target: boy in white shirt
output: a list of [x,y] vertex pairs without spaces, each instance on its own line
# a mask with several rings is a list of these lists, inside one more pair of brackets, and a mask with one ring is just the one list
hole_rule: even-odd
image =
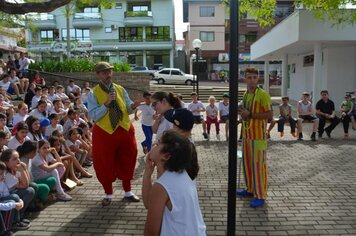
[[36,108],[38,103],[41,99],[42,95],[42,88],[40,87],[36,87],[35,90],[35,95],[32,99],[31,104],[31,110],[32,110]]
[[69,84],[67,87],[67,95],[72,99],[74,99],[81,96],[81,89],[77,84],[76,86],[73,80],[71,80],[70,79]]
[[187,109],[191,111],[193,113],[194,119],[194,123],[199,124],[201,123],[203,128],[203,135],[205,139],[208,139],[208,137],[206,123],[202,115],[201,116],[201,112],[205,112],[206,110],[202,102],[197,100],[199,99],[198,98],[197,93],[193,92],[194,93],[191,93],[192,102],[189,104]]
[[144,154],[148,153],[151,149],[152,143],[152,137],[153,135],[152,126],[154,122],[153,115],[154,117],[155,111],[151,105],[151,94],[148,92],[144,92],[143,96],[144,100],[144,103],[142,103],[138,106],[136,111],[135,112],[135,118],[136,122],[139,119],[137,115],[137,111],[140,110],[141,112],[142,117],[141,121],[142,125],[142,129],[145,136],[145,140],[141,143],[143,150]]
[[219,110],[220,119],[220,123],[225,123],[225,128],[226,140],[230,139],[229,138],[229,93],[224,93],[223,96],[223,101],[219,102],[218,108]]

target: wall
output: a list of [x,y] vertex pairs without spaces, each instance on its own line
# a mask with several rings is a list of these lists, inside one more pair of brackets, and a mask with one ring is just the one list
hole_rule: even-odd
[[[131,99],[137,98],[142,96],[143,91],[150,91],[150,76],[145,74],[135,73],[114,73],[113,77],[113,81],[118,84],[119,84],[125,88],[129,94]],[[55,80],[60,82],[58,83],[66,87],[69,83],[69,79],[73,79],[77,85],[78,85],[82,88],[85,82],[89,82],[91,87],[95,86],[98,81],[94,72],[80,72],[72,73],[66,72],[68,73],[58,73],[58,75],[42,74],[40,75],[44,77],[47,84],[48,85],[52,84]],[[61,75],[68,76],[72,78],[61,77]]]
[[324,59],[327,60],[328,66],[326,70],[327,76],[326,78],[327,82],[327,88],[329,92],[331,99],[335,102],[335,106],[338,108],[343,100],[345,92],[351,92],[355,90],[356,70],[356,47],[346,47],[342,48],[333,48],[327,49],[329,55]]
[[[339,110],[339,106],[343,99],[345,92],[350,92],[356,90],[356,47],[340,47],[336,48],[327,48],[323,50],[322,79],[322,89],[328,90],[330,97],[334,102],[337,110]],[[291,88],[288,95],[294,100],[300,100],[302,92],[311,92],[313,88],[313,66],[307,67],[303,67],[303,57],[307,55],[312,55],[313,51],[308,54],[289,56],[288,61],[288,65],[296,64],[295,74],[291,73]],[[320,94],[315,94],[313,101],[318,101],[320,98]]]
[[[214,31],[214,42],[202,42],[202,50],[225,50],[225,11],[223,7],[219,5],[221,3],[215,2],[206,2],[208,3],[201,2],[195,3],[189,2],[189,23],[190,21],[189,37],[190,41],[189,46],[189,51],[193,50],[191,43],[195,38],[200,38],[200,31]],[[215,6],[215,13],[214,17],[200,17],[200,6]]]

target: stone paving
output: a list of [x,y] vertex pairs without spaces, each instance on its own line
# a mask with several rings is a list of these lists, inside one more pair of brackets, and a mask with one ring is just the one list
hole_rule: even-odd
[[[356,132],[350,131],[350,140],[342,140],[342,125],[340,124],[332,134],[333,139],[323,139],[313,142],[308,140],[311,125],[304,129],[305,142],[298,142],[289,135],[289,126],[285,131],[285,137],[280,138],[275,127],[269,146],[269,187],[267,204],[263,208],[253,209],[249,207],[249,198],[237,199],[237,210],[236,235],[356,235]],[[72,190],[73,202],[56,202],[40,212],[31,214],[31,228],[26,231],[18,231],[18,235],[143,235],[146,213],[142,202],[138,203],[127,203],[121,201],[123,193],[120,182],[115,184],[115,198],[113,205],[103,208],[100,203],[103,196],[103,191],[96,178],[84,179],[85,185]],[[215,132],[212,128],[212,140],[208,142],[203,140],[201,126],[195,126],[194,133],[201,169],[197,182],[201,207],[204,219],[207,226],[207,235],[226,235],[227,221],[227,198],[228,148],[227,141],[215,141]],[[133,190],[141,197],[141,185],[144,163],[142,151],[140,148],[137,165],[136,178],[133,182]],[[142,138],[142,133],[139,122],[134,122],[138,143]]]

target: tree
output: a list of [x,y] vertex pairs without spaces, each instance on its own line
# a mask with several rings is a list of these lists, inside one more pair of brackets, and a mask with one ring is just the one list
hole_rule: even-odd
[[[356,23],[356,10],[344,10],[349,5],[356,5],[356,0],[295,0],[294,3],[296,5],[303,5],[304,8],[310,11],[312,11],[315,17],[320,20],[331,20],[334,24],[351,23],[351,24]],[[269,26],[275,24],[274,15],[274,11],[276,7],[276,0],[239,0],[240,9],[240,13],[245,14],[249,14],[256,18],[261,26]],[[223,5],[228,7],[231,0],[223,0]]]
[[72,0],[61,0],[39,1],[27,1],[22,3],[18,3],[15,1],[10,2],[5,0],[0,0],[0,11],[9,14],[23,14],[31,12],[36,12],[41,13],[46,12],[50,12],[56,9],[69,3]]

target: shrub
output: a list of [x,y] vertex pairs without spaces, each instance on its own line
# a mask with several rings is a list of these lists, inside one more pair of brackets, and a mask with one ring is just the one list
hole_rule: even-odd
[[[30,69],[35,70],[47,72],[54,72],[52,73],[61,72],[93,72],[95,67],[96,63],[90,60],[75,60],[69,59],[62,62],[58,61],[54,61],[38,62],[30,64]],[[126,72],[130,71],[130,66],[126,63],[121,62],[119,63],[113,63],[113,71],[118,72]]]

